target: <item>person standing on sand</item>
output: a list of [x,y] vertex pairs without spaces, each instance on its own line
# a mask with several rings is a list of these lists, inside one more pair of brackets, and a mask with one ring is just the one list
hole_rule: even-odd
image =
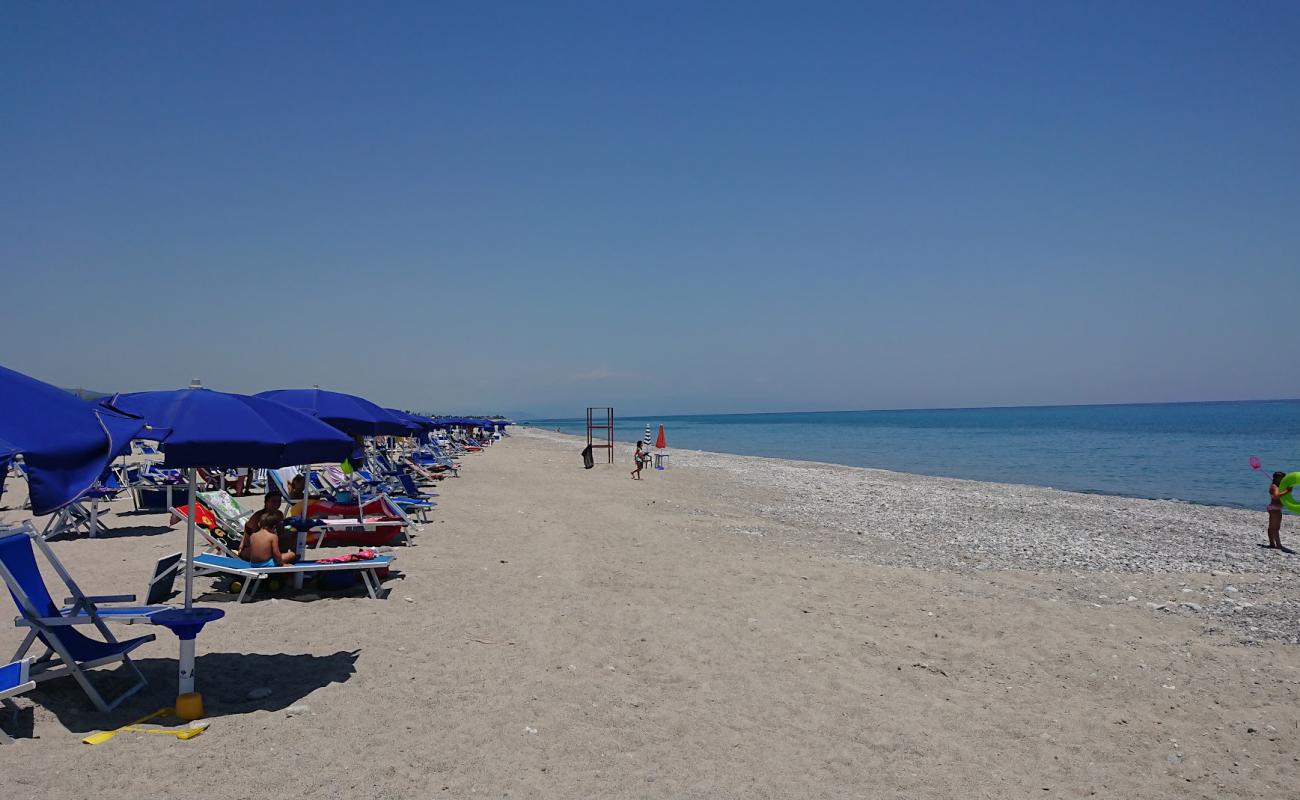
[[1278,471],[1273,473],[1272,482],[1269,488],[1270,502],[1267,508],[1269,521],[1267,530],[1268,540],[1267,549],[1276,549],[1289,553],[1294,552],[1287,548],[1283,547],[1280,540],[1280,530],[1282,519],[1282,510],[1281,497],[1291,493],[1291,488],[1280,489],[1279,484],[1286,473]]
[[644,462],[643,444],[641,440],[637,440],[634,455],[634,469],[631,473],[632,479],[640,480],[640,474],[642,470]]

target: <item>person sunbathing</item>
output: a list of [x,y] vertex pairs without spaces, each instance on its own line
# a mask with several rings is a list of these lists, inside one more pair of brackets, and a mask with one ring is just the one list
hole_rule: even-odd
[[288,499],[291,504],[289,512],[290,516],[300,516],[306,514],[306,504],[303,499],[305,495],[306,478],[301,473],[292,477],[287,487],[289,495]]
[[[265,495],[263,508],[253,513],[244,524],[244,534],[240,541],[239,552],[246,552],[248,538],[262,526],[263,515],[271,511],[279,512],[280,508],[283,503],[283,496],[278,490],[272,489]],[[282,550],[291,551],[296,541],[296,533],[284,529],[282,520],[280,537]]]
[[281,566],[295,562],[298,556],[293,552],[282,552],[280,545],[280,527],[284,518],[279,510],[263,511],[258,530],[245,538],[246,546],[240,553],[241,558],[249,562],[255,567],[264,567]]
[[249,519],[245,522],[244,529],[245,535],[249,535],[259,529],[262,517],[267,511],[279,511],[283,501],[283,496],[278,490],[272,489],[265,494],[263,508],[252,514]]

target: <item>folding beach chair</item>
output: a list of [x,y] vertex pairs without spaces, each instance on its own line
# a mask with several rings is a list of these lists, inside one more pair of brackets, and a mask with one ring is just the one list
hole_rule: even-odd
[[[35,688],[36,683],[29,678],[32,659],[26,658],[0,667],[0,706],[13,712],[16,719],[18,709],[9,699]],[[12,738],[0,729],[0,744],[12,742]]]
[[[29,523],[19,528],[10,528],[0,532],[0,573],[21,613],[14,624],[31,629],[14,655],[14,660],[21,659],[38,639],[47,651],[30,665],[30,679],[36,682],[69,675],[75,678],[95,707],[101,711],[109,711],[148,683],[129,657],[130,652],[156,637],[150,634],[118,642],[105,622],[141,622],[169,606],[111,606],[107,604],[135,602],[135,595],[88,597],[82,592],[45,542]],[[136,674],[137,682],[109,704],[90,681],[87,672],[94,668],[122,662]],[[33,545],[39,548],[71,593],[70,606],[58,607],[46,587],[35,558]],[[104,639],[100,641],[85,636],[75,627],[80,625],[93,625]]]
[[212,511],[224,528],[232,532],[236,532],[242,537],[244,524],[254,515],[255,511],[250,509],[245,509],[227,493],[222,491],[204,492],[196,493],[197,498]]
[[394,475],[402,487],[403,491],[403,496],[415,500],[426,500],[435,505],[437,504],[431,499],[440,496],[435,492],[426,492],[420,489],[416,484],[414,478],[410,472],[404,471],[398,471]]
[[178,552],[158,559],[153,574],[146,585],[145,596],[145,605],[152,606],[165,604],[175,592],[175,582],[182,559],[182,553]]
[[[203,511],[208,510],[200,503],[196,503],[200,509],[199,516],[196,520],[195,531],[206,541],[209,552],[222,556],[237,557],[236,550],[240,540],[227,538],[228,532],[223,529],[219,522],[215,530],[202,523]],[[176,518],[172,521],[187,521],[189,514],[188,506],[178,506],[170,509],[171,514]],[[216,520],[215,514],[211,519]],[[180,560],[183,562],[183,554]]]
[[[235,555],[243,536],[242,522],[233,524],[226,522],[203,502],[201,497],[195,501],[198,509],[195,519],[195,529],[206,541],[210,551],[222,555]],[[170,509],[173,524],[179,521],[189,521],[189,505],[175,506]]]

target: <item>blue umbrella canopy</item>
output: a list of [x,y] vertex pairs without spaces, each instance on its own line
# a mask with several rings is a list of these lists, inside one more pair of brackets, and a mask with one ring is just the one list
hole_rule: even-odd
[[422,416],[391,408],[387,408],[386,410],[396,417],[407,423],[409,429],[412,434],[418,434],[432,428],[431,420]]
[[352,440],[334,428],[297,410],[263,398],[196,388],[169,391],[145,392],[118,395],[111,401],[114,407],[141,416],[153,426],[171,429],[161,444],[167,467],[240,467],[267,468],[327,462],[338,463],[347,458],[353,447]]
[[123,443],[128,443],[145,425],[144,421],[110,409],[91,406],[64,390],[4,367],[0,366],[0,454],[22,454],[29,481],[32,512],[37,515],[51,513],[79,497],[98,479]]
[[409,435],[411,429],[405,421],[396,417],[390,412],[366,399],[352,395],[313,388],[309,389],[285,389],[260,392],[256,396],[302,411],[348,434],[368,436],[384,435],[403,436]]

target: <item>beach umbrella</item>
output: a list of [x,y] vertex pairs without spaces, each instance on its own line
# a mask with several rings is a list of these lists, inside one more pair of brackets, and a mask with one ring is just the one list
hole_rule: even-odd
[[[189,502],[192,509],[195,500],[196,484],[194,467],[222,468],[233,467],[272,468],[322,462],[338,463],[346,459],[354,446],[351,439],[334,428],[302,412],[263,398],[215,391],[192,385],[189,389],[121,394],[111,399],[112,406],[142,417],[153,426],[170,429],[162,443],[165,468],[189,468]],[[194,517],[191,513],[187,531],[187,564],[185,584],[185,607],[192,605],[192,569],[188,563],[194,544]]]
[[407,424],[383,408],[364,398],[348,394],[312,388],[308,389],[287,389],[264,391],[255,395],[302,411],[350,435],[374,436],[383,435],[403,436],[408,435],[409,428]]
[[661,450],[666,448],[666,438],[664,426],[661,424],[658,429],[658,433],[655,445],[656,448]]
[[189,508],[185,559],[184,608],[155,620],[174,630],[181,640],[177,713],[192,718],[202,714],[202,703],[194,689],[194,638],[205,623],[222,615],[219,609],[193,609],[193,555],[195,536],[196,467],[239,467],[272,468],[325,461],[340,462],[352,451],[353,441],[334,428],[306,414],[262,398],[202,389],[195,381],[189,389],[116,395],[111,402],[113,407],[123,409],[170,430],[163,441],[164,467],[188,469],[188,496]]
[[410,435],[415,435],[423,432],[431,427],[430,420],[424,417],[399,410],[391,408],[384,409],[405,423],[406,423],[410,431]]
[[143,429],[146,421],[114,409],[97,407],[86,403],[62,389],[0,366],[0,455],[7,460],[18,454],[22,455],[29,482],[29,494],[33,515],[43,515],[56,511],[84,494],[101,476],[117,452]]

